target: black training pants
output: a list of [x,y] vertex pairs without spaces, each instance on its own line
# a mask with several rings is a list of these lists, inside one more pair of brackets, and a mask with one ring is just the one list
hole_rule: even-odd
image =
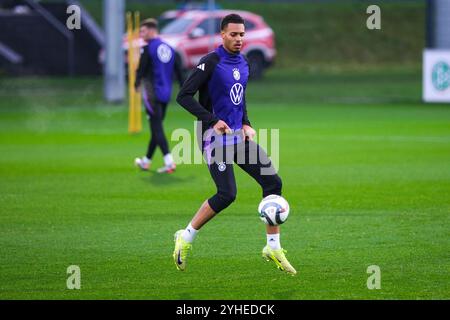
[[144,87],[143,94],[143,98],[147,115],[149,123],[151,134],[150,140],[148,145],[146,157],[149,159],[151,159],[157,147],[159,146],[164,156],[170,152],[169,149],[167,139],[166,139],[163,127],[163,121],[165,117],[168,103],[164,103],[152,98],[148,88]]
[[[247,141],[232,145],[216,147],[210,150],[204,150],[206,154],[209,170],[217,188],[217,193],[207,200],[209,204],[216,214],[230,205],[236,199],[237,190],[234,172],[233,163],[236,164],[258,182],[262,189],[262,196],[265,197],[271,194],[281,195],[282,183],[265,151],[259,145],[252,141]],[[222,153],[217,158],[217,148],[221,148]]]

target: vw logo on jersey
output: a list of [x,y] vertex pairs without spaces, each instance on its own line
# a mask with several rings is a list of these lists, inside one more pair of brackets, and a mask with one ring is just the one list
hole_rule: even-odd
[[167,45],[163,43],[164,44],[160,44],[157,49],[157,54],[160,61],[164,63],[168,63],[171,59],[172,57],[172,52],[171,48]]
[[238,69],[239,68],[234,68],[233,71],[233,76],[236,81],[238,81],[240,78],[240,73]]
[[244,89],[243,88],[242,84],[238,83],[235,83],[232,87],[230,91],[230,98],[234,105],[238,105],[242,102]]

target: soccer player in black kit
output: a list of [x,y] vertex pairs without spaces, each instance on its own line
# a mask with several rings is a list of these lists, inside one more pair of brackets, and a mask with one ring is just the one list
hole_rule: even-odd
[[135,159],[136,166],[143,170],[148,170],[151,164],[152,158],[157,147],[161,149],[164,159],[164,167],[157,170],[160,173],[172,173],[176,167],[169,149],[168,143],[164,133],[163,124],[168,104],[171,98],[172,86],[172,80],[174,72],[181,86],[182,84],[182,71],[177,59],[175,59],[175,51],[167,44],[160,39],[158,35],[158,22],[154,19],[146,19],[141,23],[140,30],[140,36],[148,44],[142,48],[138,69],[136,71],[136,79],[135,86],[136,90],[141,89],[146,111],[149,121],[151,132],[151,137],[148,146],[146,155],[144,157]]
[[[245,99],[245,91],[249,74],[249,67],[246,58],[240,53],[245,33],[244,20],[238,14],[230,14],[221,20],[221,35],[224,43],[213,51],[202,58],[197,66],[184,83],[177,97],[177,102],[200,121],[203,135],[201,145],[212,178],[217,188],[217,193],[203,203],[187,227],[175,233],[175,248],[173,254],[174,261],[178,270],[184,271],[186,267],[186,260],[193,241],[199,229],[217,214],[231,204],[235,199],[237,190],[233,169],[233,163],[237,165],[258,182],[262,188],[262,196],[274,195],[281,195],[282,183],[264,150],[259,147],[253,140],[256,133],[251,126],[248,116]],[[262,252],[263,257],[276,263],[278,268],[290,274],[296,274],[296,270],[288,261],[280,244],[280,226],[266,225],[267,243]],[[194,100],[194,95],[199,91],[199,101]]]

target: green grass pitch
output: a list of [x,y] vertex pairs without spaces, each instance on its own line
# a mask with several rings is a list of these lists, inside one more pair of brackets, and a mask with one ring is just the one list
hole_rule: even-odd
[[[256,212],[261,193],[257,184],[236,167],[238,194],[236,202],[202,229],[194,245],[186,273],[177,272],[172,260],[173,233],[186,225],[203,200],[215,192],[206,165],[180,165],[173,176],[139,172],[133,166],[133,158],[144,154],[149,131],[132,136],[127,133],[127,111],[125,105],[109,106],[102,101],[100,79],[0,79],[0,299],[449,299],[450,243],[450,109],[448,105],[427,105],[420,103],[420,73],[415,71],[315,75],[272,70],[263,81],[249,84],[247,99],[250,119],[256,128],[280,128],[280,172],[284,185],[283,194],[291,204],[291,215],[282,229],[281,242],[299,273],[296,277],[285,275],[259,257],[265,242],[264,227]],[[173,102],[170,107],[165,125],[168,132],[184,127],[192,130],[193,117]],[[81,290],[66,289],[66,269],[70,264],[81,267]],[[381,290],[368,290],[366,270],[371,264],[381,267]],[[159,151],[155,161],[155,168],[162,164]]]

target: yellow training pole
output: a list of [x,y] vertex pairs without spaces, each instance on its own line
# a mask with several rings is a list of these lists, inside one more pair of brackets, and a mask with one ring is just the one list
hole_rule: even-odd
[[[138,11],[134,13],[135,27],[135,44],[136,44],[134,52],[135,69],[136,69],[139,63],[140,57],[139,35],[140,21],[140,12]],[[142,102],[141,93],[139,92],[134,92],[135,94],[134,102],[135,106],[135,110],[136,132],[141,132],[142,128],[142,121],[141,117],[142,111]]]
[[128,78],[129,100],[129,105],[128,126],[128,130],[130,134],[136,132],[135,123],[134,101],[135,97],[134,81],[135,79],[134,57],[133,50],[133,29],[132,22],[133,24],[131,12],[127,12],[126,16],[127,24],[127,31],[128,53]]

